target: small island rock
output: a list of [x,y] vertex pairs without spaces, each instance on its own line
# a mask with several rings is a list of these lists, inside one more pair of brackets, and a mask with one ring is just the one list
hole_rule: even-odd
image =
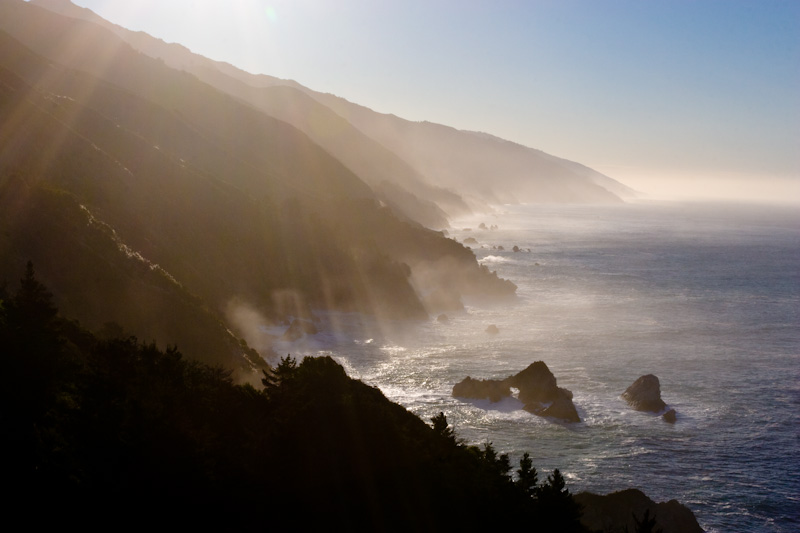
[[[657,376],[649,374],[640,377],[622,394],[622,398],[626,400],[629,405],[636,410],[657,413],[664,412],[668,407],[661,397],[660,382]],[[664,413],[664,419],[669,422],[674,423],[676,416],[675,411],[671,409]]]
[[487,327],[485,331],[490,334],[498,334],[499,332],[499,330],[496,325],[492,324]]

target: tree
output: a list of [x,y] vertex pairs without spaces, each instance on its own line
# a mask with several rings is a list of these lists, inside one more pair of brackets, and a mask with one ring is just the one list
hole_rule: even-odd
[[264,391],[268,396],[274,394],[281,385],[285,384],[297,375],[297,360],[289,354],[285,358],[281,358],[279,364],[273,369],[263,370],[264,377],[262,379],[262,383],[265,387]]
[[537,504],[544,531],[580,532],[585,530],[580,522],[582,508],[574,499],[566,487],[565,479],[558,469],[555,469],[552,475],[548,475],[547,480],[536,490]]
[[527,495],[532,496],[536,493],[538,480],[538,475],[537,471],[533,465],[529,452],[525,452],[520,460],[520,467],[516,472],[518,476],[515,484],[523,490]]
[[35,277],[35,273],[32,262],[28,260],[24,276],[20,281],[20,287],[11,302],[11,309],[19,326],[23,328],[40,328],[46,326],[54,319],[58,312],[57,308],[53,303],[53,295]]
[[511,466],[508,454],[502,454],[498,455],[491,442],[484,443],[484,449],[482,453],[482,456],[487,465],[500,476],[507,476],[509,471],[511,470]]
[[433,425],[433,430],[446,440],[456,443],[455,433],[453,429],[449,427],[448,422],[444,413],[442,412],[430,419]]
[[662,528],[656,528],[656,515],[650,516],[650,509],[645,509],[644,513],[641,520],[637,519],[635,513],[631,513],[635,524],[635,529],[634,533],[662,533]]

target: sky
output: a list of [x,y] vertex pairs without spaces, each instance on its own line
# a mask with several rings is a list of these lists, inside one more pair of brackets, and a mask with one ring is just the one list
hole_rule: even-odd
[[655,198],[705,197],[800,201],[800,0],[768,0],[274,0],[72,0],[117,24],[183,45],[204,56],[234,64],[244,70],[294,80],[314,90],[337,95],[380,112],[493,134],[591,167]]

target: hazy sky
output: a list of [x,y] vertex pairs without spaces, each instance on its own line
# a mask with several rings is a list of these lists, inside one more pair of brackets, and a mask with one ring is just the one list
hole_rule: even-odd
[[187,46],[195,52],[256,72],[294,80],[315,90],[333,93],[376,110],[414,120],[427,120],[465,129],[483,131],[585,164],[646,192],[670,194],[674,185],[722,196],[744,192],[748,197],[775,196],[800,199],[800,0],[531,0],[527,1],[415,0],[73,0],[115,23]]

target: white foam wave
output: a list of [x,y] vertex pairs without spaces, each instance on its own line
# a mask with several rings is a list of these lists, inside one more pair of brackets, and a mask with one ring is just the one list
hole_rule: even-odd
[[480,260],[481,263],[510,263],[511,261],[509,258],[501,256],[490,255],[485,257]]

